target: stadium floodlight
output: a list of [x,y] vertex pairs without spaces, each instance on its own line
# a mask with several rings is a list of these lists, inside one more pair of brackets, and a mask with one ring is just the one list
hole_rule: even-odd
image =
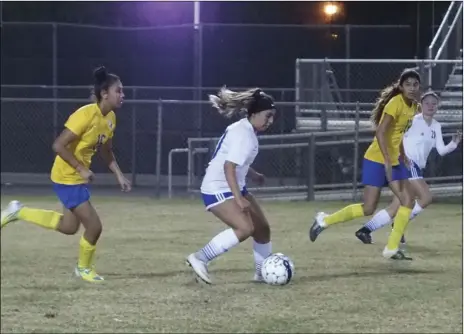
[[324,14],[329,18],[333,17],[335,15],[339,12],[339,7],[337,4],[331,3],[326,3],[323,8]]

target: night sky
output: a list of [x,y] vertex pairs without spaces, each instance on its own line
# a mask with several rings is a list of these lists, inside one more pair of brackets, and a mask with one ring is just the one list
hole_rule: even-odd
[[[3,2],[3,21],[46,21],[69,22],[136,25],[175,24],[192,22],[192,2],[56,2],[24,2]],[[206,22],[237,23],[241,22],[260,23],[298,24],[302,23],[313,24],[321,22],[320,12],[321,2],[272,2],[268,1],[256,2],[208,2],[202,2],[202,21]],[[340,3],[344,6],[344,15],[338,18],[336,23],[359,24],[416,24],[418,2],[409,1],[395,2],[366,2],[348,1]],[[421,1],[419,4],[421,24],[430,26],[432,18],[432,8],[435,8],[436,23],[439,23],[441,17],[448,6],[450,1]]]

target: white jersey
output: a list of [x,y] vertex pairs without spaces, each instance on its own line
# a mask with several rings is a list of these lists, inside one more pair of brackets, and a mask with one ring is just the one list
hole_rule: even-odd
[[428,125],[422,114],[419,114],[414,117],[411,126],[404,136],[403,141],[404,150],[407,157],[418,165],[422,170],[426,167],[427,160],[432,148],[436,148],[438,152],[441,156],[448,154],[457,148],[457,144],[451,140],[445,147],[442,135],[441,124],[433,118],[431,125]]
[[242,190],[246,183],[246,176],[250,167],[258,153],[259,146],[258,139],[253,127],[246,117],[228,126],[226,130],[220,139],[216,147],[211,160],[206,170],[201,187],[201,192],[205,194],[214,194],[231,191],[225,177],[224,164],[227,161],[237,164],[236,171],[236,175],[239,188]]

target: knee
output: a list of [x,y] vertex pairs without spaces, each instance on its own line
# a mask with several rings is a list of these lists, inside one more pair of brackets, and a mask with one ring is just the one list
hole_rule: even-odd
[[370,204],[372,203],[368,203],[363,205],[363,211],[365,216],[369,216],[373,215],[376,209],[376,205]]
[[412,208],[414,204],[414,200],[412,196],[407,191],[403,191],[401,197],[401,205],[407,207]]
[[432,195],[429,193],[428,193],[420,196],[419,201],[418,201],[420,206],[423,208],[425,208],[431,204],[433,200],[432,199]]
[[236,233],[240,241],[244,241],[245,240],[251,236],[254,235],[255,231],[253,224],[249,223],[251,224],[243,223],[245,224],[241,224],[240,227],[236,229]]
[[99,219],[89,224],[86,224],[86,230],[87,232],[92,234],[97,239],[99,238],[102,232],[102,224]]
[[62,233],[66,234],[67,235],[72,235],[76,234],[79,230],[80,225],[79,223],[77,224],[69,225],[62,229]]

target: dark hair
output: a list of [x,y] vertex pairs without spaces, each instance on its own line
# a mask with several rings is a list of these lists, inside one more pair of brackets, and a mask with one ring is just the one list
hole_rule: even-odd
[[94,85],[92,93],[97,101],[100,102],[101,98],[102,91],[106,91],[115,83],[121,79],[116,75],[108,72],[104,66],[100,66],[94,70],[93,74],[94,78]]
[[260,88],[255,88],[240,92],[235,92],[228,89],[224,86],[220,90],[217,95],[209,95],[209,99],[213,107],[217,109],[220,114],[228,118],[232,117],[234,115],[245,113],[249,116],[264,110],[275,109],[274,101],[271,95],[265,94]]
[[412,69],[405,69],[401,74],[399,79],[394,83],[381,91],[380,96],[377,100],[372,113],[371,120],[375,125],[379,124],[385,107],[390,100],[397,95],[401,93],[400,87],[407,79],[412,78],[416,79],[419,83],[421,82],[419,73]]

